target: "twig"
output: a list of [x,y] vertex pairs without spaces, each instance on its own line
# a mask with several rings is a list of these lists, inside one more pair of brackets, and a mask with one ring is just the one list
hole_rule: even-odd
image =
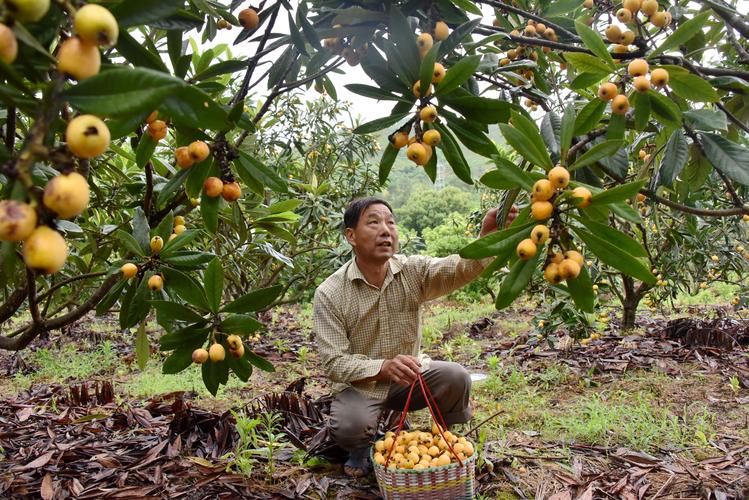
[[39,325],[43,323],[43,319],[41,316],[36,295],[36,285],[35,278],[36,280],[35,272],[28,268],[26,270],[29,307],[32,318],[33,325]]
[[575,41],[580,42],[581,40],[576,34],[557,24],[532,13],[497,0],[477,0],[477,3],[481,3],[492,6],[499,9],[521,15],[526,18],[534,20],[554,29],[558,33],[564,33],[566,36]]
[[146,184],[146,190],[144,198],[143,209],[147,217],[150,214],[152,206],[153,188],[153,167],[151,161],[148,161],[145,166]]

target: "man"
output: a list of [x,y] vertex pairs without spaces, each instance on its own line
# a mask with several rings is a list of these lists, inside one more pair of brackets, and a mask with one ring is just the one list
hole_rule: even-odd
[[[402,410],[411,384],[421,370],[447,425],[467,422],[471,416],[469,401],[471,382],[468,372],[457,363],[430,360],[420,354],[421,334],[421,304],[456,290],[476,278],[491,259],[471,260],[455,255],[444,258],[397,255],[398,239],[394,215],[389,204],[382,199],[370,197],[351,201],[344,214],[345,235],[356,256],[317,287],[314,298],[314,330],[324,371],[334,384],[335,398],[331,407],[330,431],[337,443],[350,454],[343,470],[356,478],[370,471],[368,452],[382,408]],[[482,224],[481,237],[496,230],[497,209],[488,210]],[[410,408],[416,410],[426,406],[420,391],[415,391]],[[513,220],[517,213],[514,206],[508,219]]]

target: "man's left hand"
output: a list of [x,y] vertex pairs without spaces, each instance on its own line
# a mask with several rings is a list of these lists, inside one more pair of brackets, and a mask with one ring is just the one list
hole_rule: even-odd
[[[497,218],[498,208],[493,208],[488,211],[483,220],[480,235],[482,237],[497,230]],[[518,215],[518,208],[514,205],[510,208],[505,225],[506,228],[511,224]]]

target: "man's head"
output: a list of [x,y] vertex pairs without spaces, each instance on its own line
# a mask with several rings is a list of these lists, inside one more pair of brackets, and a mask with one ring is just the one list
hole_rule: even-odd
[[353,200],[348,206],[344,214],[345,237],[354,249],[358,259],[373,263],[385,263],[394,255],[398,248],[398,236],[392,209],[386,201],[375,197],[367,197]]

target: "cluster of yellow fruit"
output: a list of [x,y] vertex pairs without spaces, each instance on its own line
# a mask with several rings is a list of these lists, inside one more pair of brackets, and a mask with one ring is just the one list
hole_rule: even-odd
[[[570,174],[568,170],[560,165],[557,165],[548,172],[547,179],[540,179],[533,184],[531,195],[531,213],[534,219],[540,221],[549,219],[554,214],[554,202],[559,198],[558,194],[569,186]],[[577,207],[582,208],[589,206],[592,200],[592,193],[586,188],[581,186],[573,189],[570,194],[573,202]]]
[[158,120],[159,113],[155,110],[149,114],[145,121],[147,125],[146,130],[148,134],[154,141],[158,141],[165,138],[168,132],[168,127],[166,123],[162,120]]
[[[352,41],[347,41],[345,38],[331,37],[323,40],[323,46],[327,49],[332,51],[343,57],[349,66],[354,66],[358,65],[362,57],[368,49],[368,44],[365,43],[358,47],[353,46]],[[344,26],[338,24],[333,25],[333,29],[339,29]]]
[[[634,89],[638,92],[645,93],[651,89],[651,86],[662,87],[668,83],[669,79],[669,75],[668,71],[662,68],[654,69],[650,74],[650,80],[647,76],[649,72],[649,65],[645,59],[635,59],[628,64],[628,74],[632,79]],[[611,109],[613,114],[624,115],[629,110],[630,104],[626,94],[619,94],[618,88],[616,84],[611,82],[607,82],[599,86],[598,95],[601,100],[607,101],[611,101]]]
[[580,341],[581,345],[585,346],[589,345],[591,341],[599,340],[601,336],[600,335],[599,333],[593,332],[595,333],[591,333],[589,337],[581,339]]
[[175,149],[175,157],[177,165],[181,168],[190,168],[195,164],[204,161],[210,155],[210,147],[203,141],[200,140],[191,142],[188,146],[182,146]]
[[[67,243],[62,235],[50,227],[43,225],[38,226],[37,200],[28,203],[12,200],[0,201],[0,241],[24,242],[23,253],[25,263],[31,269],[44,274],[53,274],[60,270],[66,261],[68,253]],[[69,219],[76,217],[88,206],[90,197],[89,184],[85,177],[74,171],[59,173],[46,184],[41,201],[46,210],[58,218]],[[92,115],[80,115],[69,122],[65,134],[68,149],[76,156],[83,159],[90,159],[103,153],[110,145],[110,131],[101,119]]]
[[174,217],[173,224],[173,231],[170,236],[168,241],[171,241],[186,230],[185,220],[183,216],[178,215]]
[[204,182],[203,189],[206,196],[213,198],[221,196],[228,202],[232,202],[238,200],[241,196],[241,187],[238,182],[234,181],[230,182],[225,182],[221,179],[214,176],[209,176]]
[[118,36],[118,24],[113,15],[105,8],[97,4],[86,4],[75,13],[74,20],[75,35],[61,43],[57,53],[58,71],[79,80],[91,77],[99,73],[101,62],[99,47],[108,47],[116,44]]
[[[387,469],[410,469],[417,470],[448,465],[458,459],[463,462],[475,453],[473,444],[464,437],[459,437],[446,430],[441,434],[437,424],[433,424],[431,432],[421,431],[402,431],[397,435],[392,432],[387,432],[383,438],[375,442],[373,457],[375,463],[384,466],[386,462],[388,454],[393,450]],[[452,447],[454,454],[449,450],[448,441]]]
[[[226,351],[222,344],[215,341],[207,351],[205,348],[198,348],[193,351],[192,356],[192,361],[197,364],[202,364],[209,360],[216,363],[223,361],[226,356]],[[233,334],[227,337],[226,342],[229,348],[229,353],[234,357],[238,359],[243,357],[245,353],[245,348],[240,336]]]

